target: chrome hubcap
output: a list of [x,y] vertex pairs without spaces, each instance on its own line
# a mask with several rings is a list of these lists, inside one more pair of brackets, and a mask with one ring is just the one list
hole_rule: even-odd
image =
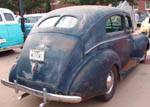
[[107,78],[106,84],[107,88],[106,94],[108,94],[112,91],[114,84],[114,75],[112,70],[111,70],[108,75]]

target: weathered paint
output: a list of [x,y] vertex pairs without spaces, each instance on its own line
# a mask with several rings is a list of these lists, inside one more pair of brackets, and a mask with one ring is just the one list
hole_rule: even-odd
[[133,37],[133,42],[134,50],[133,51],[135,52],[132,53],[132,57],[137,58],[139,58],[143,56],[145,51],[143,50],[148,50],[149,46],[148,44],[149,42],[147,36],[141,33],[141,34],[134,36]]
[[[132,68],[129,64],[132,58],[137,62],[144,54],[148,45],[147,38],[143,36],[136,37],[132,37],[132,33],[126,31],[125,26],[123,31],[109,34],[105,30],[105,26],[106,22],[111,16],[116,15],[120,15],[123,17],[128,14],[121,10],[113,8],[108,7],[92,6],[78,6],[76,7],[72,7],[61,9],[56,10],[50,13],[41,19],[41,21],[36,24],[26,41],[21,57],[18,59],[16,67],[12,68],[9,79],[12,83],[16,79],[19,84],[38,90],[43,90],[45,87],[49,93],[68,95],[74,95],[81,96],[85,100],[92,97],[102,95],[106,90],[106,82],[107,76],[109,71],[114,64],[118,70],[119,78],[123,77],[122,75]],[[53,28],[39,28],[38,25],[48,17],[56,16],[58,15],[62,16],[67,15],[75,17],[79,20],[77,25],[73,28],[68,29],[52,27]],[[39,49],[45,51],[45,58],[44,62],[34,61],[29,59],[29,53],[31,49]],[[32,73],[32,65],[37,64],[36,70]],[[139,46],[138,41],[141,41],[140,45]]]

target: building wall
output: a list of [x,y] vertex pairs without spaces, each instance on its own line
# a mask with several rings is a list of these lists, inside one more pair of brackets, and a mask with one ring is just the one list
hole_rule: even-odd
[[[138,6],[138,9],[134,10],[137,12],[149,12],[150,14],[150,9],[146,10],[145,7],[145,3],[146,1],[150,1],[150,0],[134,0],[136,4],[137,2]],[[64,7],[72,6],[74,5],[68,4],[54,4],[58,1],[63,1],[61,0],[51,0],[52,4],[51,2],[51,10],[53,10]],[[96,4],[99,5],[100,5],[100,3]],[[133,5],[133,7],[134,7],[134,6]]]
[[[145,9],[145,7],[146,1],[149,1],[150,3],[150,0],[134,0],[136,4],[137,2],[138,6],[138,9],[135,9],[135,12],[149,12],[150,14],[150,7],[149,9]],[[58,1],[62,1],[60,0],[51,0],[52,4],[51,2],[51,10],[54,10],[60,8],[66,7],[73,6],[72,4],[57,4]],[[133,7],[134,7],[134,6],[133,5]]]
[[145,5],[146,1],[150,1],[150,0],[135,0],[135,3],[139,4],[138,5],[138,9],[134,10],[137,12],[149,12],[150,14],[150,9],[145,9]]

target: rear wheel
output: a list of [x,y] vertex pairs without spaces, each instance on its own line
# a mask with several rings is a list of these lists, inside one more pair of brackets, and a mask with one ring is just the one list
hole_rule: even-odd
[[107,76],[106,82],[106,86],[107,88],[105,93],[103,94],[105,95],[101,95],[100,98],[102,101],[109,101],[113,96],[115,92],[117,84],[118,79],[117,78],[117,69],[114,65],[110,70]]

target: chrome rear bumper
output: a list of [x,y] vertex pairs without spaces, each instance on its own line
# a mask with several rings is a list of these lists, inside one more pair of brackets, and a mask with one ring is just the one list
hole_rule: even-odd
[[40,91],[27,87],[21,85],[16,83],[16,82],[14,83],[3,80],[1,80],[1,82],[2,84],[11,88],[14,88],[17,94],[19,90],[35,96],[43,98],[46,102],[46,100],[53,101],[61,102],[72,103],[78,103],[82,101],[82,98],[79,96],[74,96],[60,95],[49,93],[47,93],[45,88],[43,88],[43,91]]

